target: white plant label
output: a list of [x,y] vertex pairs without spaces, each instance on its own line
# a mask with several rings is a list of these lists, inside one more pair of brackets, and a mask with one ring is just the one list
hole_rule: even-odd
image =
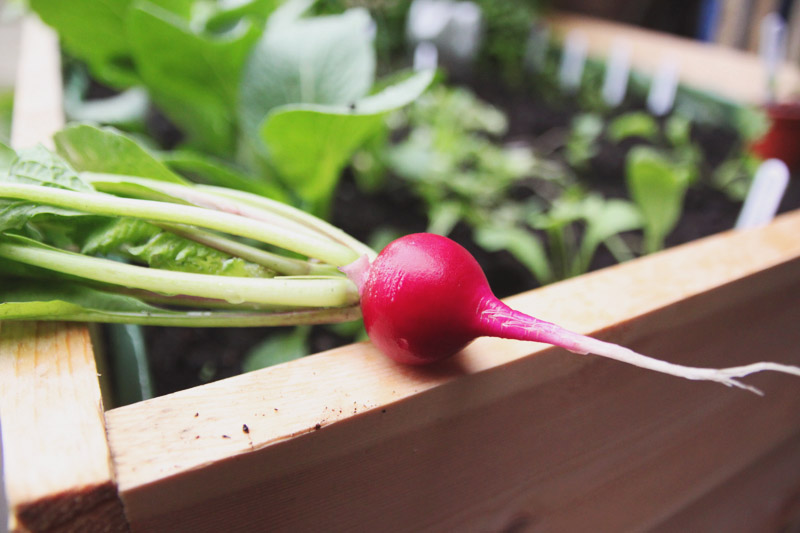
[[609,106],[616,107],[622,102],[625,96],[629,79],[631,46],[627,40],[616,39],[612,46],[607,61],[605,76],[602,91],[602,95],[604,100]]
[[783,161],[776,159],[768,159],[759,166],[735,225],[735,229],[747,229],[766,225],[774,218],[789,182],[790,171]]
[[415,71],[422,71],[436,69],[438,64],[438,52],[437,48],[433,43],[425,41],[420,43],[415,47],[413,61],[413,67]]
[[407,32],[409,37],[412,42],[428,41],[433,40],[441,34],[450,19],[450,14],[452,3],[446,0],[414,0],[409,9],[407,28]]
[[785,23],[783,19],[778,13],[773,12],[768,14],[762,19],[759,30],[760,30],[759,52],[766,69],[766,88],[767,92],[766,97],[768,102],[774,101],[776,93],[776,81],[778,69],[786,54],[786,34]]
[[543,25],[533,25],[526,44],[526,48],[524,58],[524,63],[525,67],[537,72],[544,68],[549,47],[550,31],[548,27]]
[[648,94],[647,105],[650,112],[657,116],[662,116],[668,113],[673,107],[677,89],[678,81],[678,74],[679,70],[677,60],[671,56],[662,61],[654,78]]
[[560,86],[565,89],[572,91],[576,90],[580,84],[585,64],[588,44],[585,36],[581,31],[573,30],[567,34],[565,41],[563,54],[560,66],[559,78]]

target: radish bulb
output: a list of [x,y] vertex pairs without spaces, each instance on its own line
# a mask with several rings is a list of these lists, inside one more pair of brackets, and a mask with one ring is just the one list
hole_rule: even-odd
[[488,336],[553,344],[579,354],[595,354],[648,369],[692,380],[710,380],[762,394],[760,390],[734,379],[762,371],[776,371],[800,376],[800,367],[766,362],[722,369],[690,367],[666,362],[640,354],[621,346],[575,333],[561,327],[514,310],[495,297],[479,264],[466,249],[448,238],[433,234],[420,233],[406,236],[394,241],[383,250],[371,264],[366,255],[342,269],[358,287],[365,327],[372,342],[382,353],[399,362],[414,365],[428,364],[450,357],[479,336]]

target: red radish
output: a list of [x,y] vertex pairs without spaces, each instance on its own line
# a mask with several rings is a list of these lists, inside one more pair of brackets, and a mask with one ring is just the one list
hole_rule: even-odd
[[452,356],[477,337],[488,336],[547,343],[562,347],[579,354],[593,353],[645,368],[693,380],[708,380],[742,388],[760,394],[758,389],[733,379],[766,370],[783,372],[800,376],[800,368],[776,363],[764,362],[723,369],[686,367],[644,356],[624,347],[575,333],[512,309],[495,297],[480,266],[467,250],[448,238],[433,234],[420,233],[406,236],[394,241],[370,264],[366,256],[343,269],[359,288],[362,312],[367,333],[380,352],[399,362],[416,365],[431,363]]

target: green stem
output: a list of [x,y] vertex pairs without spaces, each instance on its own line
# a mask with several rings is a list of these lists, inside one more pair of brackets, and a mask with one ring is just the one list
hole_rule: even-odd
[[281,274],[293,276],[302,275],[334,275],[338,273],[337,269],[330,265],[300,260],[284,256],[267,251],[209,232],[188,226],[181,226],[169,224],[160,224],[162,228],[175,234],[226,253],[269,268]]
[[75,313],[70,315],[36,316],[36,320],[51,320],[81,322],[123,323],[150,326],[199,327],[273,327],[303,325],[328,324],[352,321],[361,318],[360,307],[355,306],[324,309],[311,309],[269,313],[222,311],[194,311],[178,313],[167,311],[163,313],[151,312],[144,313],[105,311]]
[[359,301],[355,286],[344,277],[290,278],[245,278],[167,271],[125,264],[110,260],[85,256],[52,248],[39,247],[2,242],[0,246],[0,256],[11,260],[109,284],[142,289],[165,294],[179,294],[224,300],[233,303],[247,302],[272,305],[285,305],[301,307],[334,307],[350,305]]
[[211,192],[216,195],[228,197],[265,210],[296,221],[343,245],[348,247],[359,255],[366,255],[373,260],[378,254],[369,247],[338,228],[318,218],[303,211],[270,199],[241,191],[206,185],[197,185],[198,189]]
[[137,183],[154,190],[191,203],[218,210],[276,223],[299,232],[304,231],[312,235],[323,236],[350,248],[359,255],[367,254],[371,259],[377,255],[375,251],[336,227],[302,210],[272,199],[243,191],[222,187],[198,184],[189,186],[138,177],[86,172],[81,172],[81,178],[89,182],[100,191],[114,192],[116,186],[126,183]]
[[291,231],[260,221],[229,213],[203,208],[157,201],[122,198],[100,193],[82,193],[33,185],[2,183],[0,187],[0,197],[15,198],[73,209],[89,213],[115,217],[126,216],[157,222],[194,225],[264,242],[338,266],[346,265],[357,259],[358,254],[345,246],[326,239]]

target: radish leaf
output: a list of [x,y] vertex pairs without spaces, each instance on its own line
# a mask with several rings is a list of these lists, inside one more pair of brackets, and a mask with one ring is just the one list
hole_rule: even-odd
[[72,167],[80,171],[86,171],[110,173],[122,173],[127,175],[138,176],[178,183],[187,182],[173,172],[138,143],[121,132],[109,127],[101,128],[90,125],[71,125],[53,135],[58,154],[68,161]]

